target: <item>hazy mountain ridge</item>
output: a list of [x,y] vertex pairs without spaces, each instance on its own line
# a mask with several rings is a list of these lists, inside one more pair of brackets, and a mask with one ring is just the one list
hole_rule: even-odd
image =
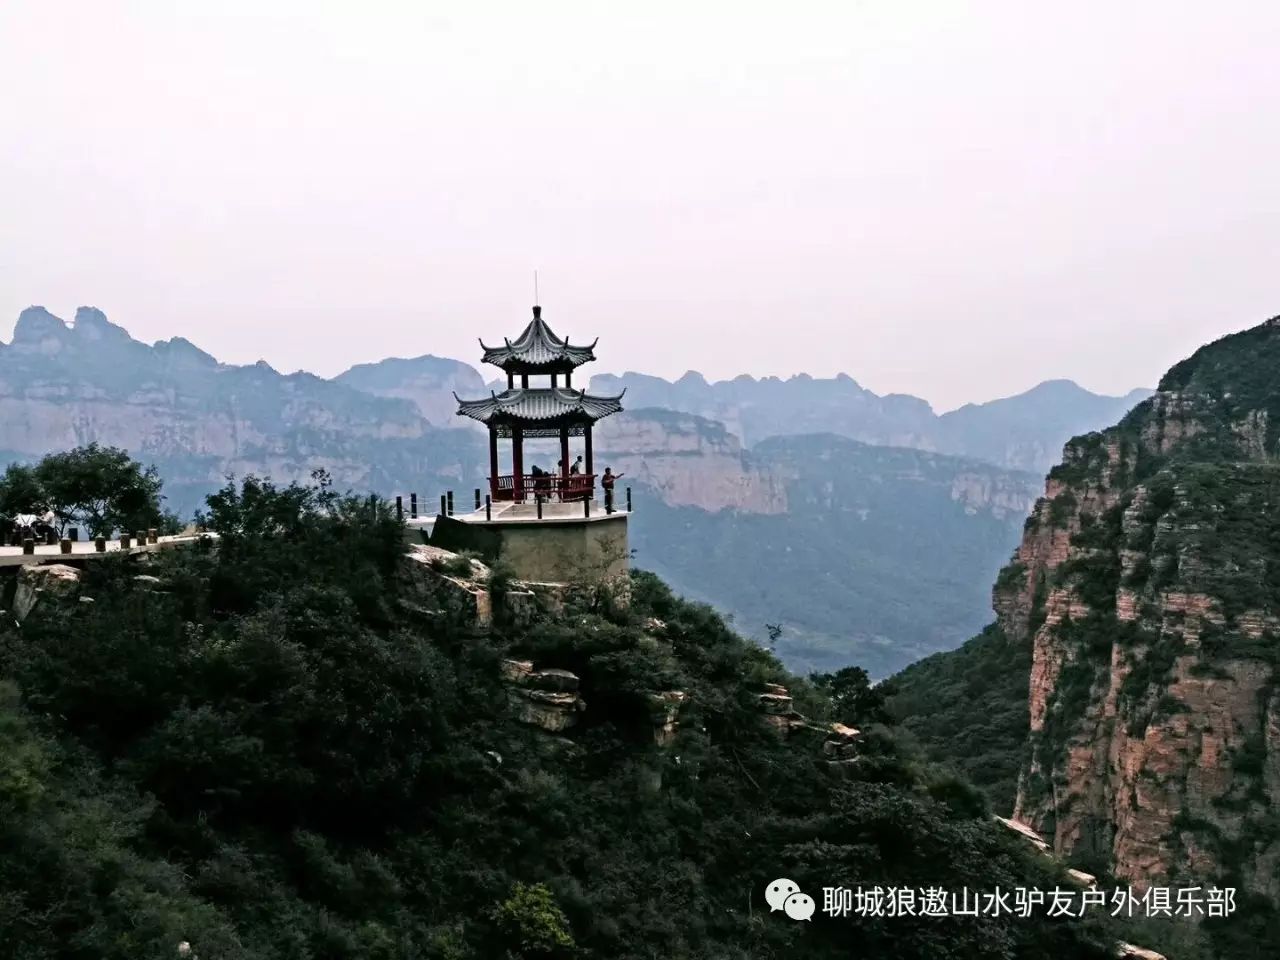
[[783,625],[777,652],[796,669],[828,669],[853,662],[881,677],[920,657],[953,647],[979,629],[989,616],[987,584],[1004,561],[1039,490],[1039,478],[973,460],[905,448],[877,447],[830,434],[771,438],[749,452],[749,463],[781,482],[788,506],[785,514],[725,510],[717,513],[668,505],[656,497],[639,502],[631,539],[639,564],[655,571],[689,596],[715,603],[733,615],[745,634],[763,639],[767,622]]
[[749,447],[769,437],[831,432],[874,445],[903,446],[973,457],[1013,469],[1043,472],[1056,462],[1066,439],[1084,430],[1096,429],[1120,417],[1151,392],[1137,389],[1120,398],[1096,395],[1068,380],[1048,381],[1016,396],[968,405],[939,416],[924,399],[902,394],[876,395],[845,374],[824,380],[801,374],[787,379],[742,377],[711,383],[693,370],[674,382],[633,372],[592,377],[591,390],[612,395],[627,389],[627,396],[635,405],[662,407],[703,416],[723,423]]
[[473,421],[456,418],[457,405],[452,394],[472,398],[483,395],[489,390],[479,373],[471,366],[460,361],[428,355],[413,358],[390,358],[375,362],[355,365],[334,378],[334,382],[375,395],[410,400],[426,420],[436,426],[466,426],[473,430],[480,427]]
[[257,472],[284,481],[307,478],[314,468],[327,469],[338,483],[364,489],[404,489],[412,479],[437,484],[478,474],[480,459],[470,434],[458,429],[436,430],[424,422],[411,401],[378,397],[307,373],[281,374],[265,363],[243,366],[222,364],[181,337],[147,346],[93,308],[81,307],[70,325],[42,308],[33,306],[20,315],[11,343],[0,347],[0,452],[10,459],[32,459],[52,451],[94,441],[125,447],[141,460],[156,463],[169,479],[168,490],[174,505],[188,510],[229,473]]
[[1121,397],[1094,394],[1070,380],[1060,379],[1044,382],[1017,396],[976,404],[969,404],[938,417],[943,437],[942,448],[1015,468],[1042,473],[1059,460],[1062,450],[1062,439],[1098,429],[1100,425],[1115,422],[1152,393],[1146,389],[1136,389]]
[[[846,374],[827,379],[800,374],[787,378],[741,376],[713,383],[694,370],[673,381],[642,373],[596,374],[586,389],[605,396],[626,392],[626,409],[666,409],[718,422],[748,449],[769,437],[832,433],[873,445],[907,447],[977,458],[1005,468],[1043,473],[1059,460],[1063,443],[1070,437],[1112,423],[1152,392],[1138,388],[1121,397],[1098,395],[1066,379],[1046,381],[1015,396],[973,403],[938,416],[926,400],[906,394],[877,395]],[[486,381],[471,365],[426,355],[412,360],[394,359],[355,366],[334,379],[377,394],[415,400],[422,415],[435,424],[447,423],[453,411],[452,389],[467,397],[507,389],[501,378]]]

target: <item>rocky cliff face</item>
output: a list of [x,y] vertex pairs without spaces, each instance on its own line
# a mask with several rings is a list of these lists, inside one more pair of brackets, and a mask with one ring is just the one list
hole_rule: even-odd
[[1056,851],[1106,861],[1119,876],[1137,883],[1226,881],[1280,899],[1280,702],[1276,674],[1280,645],[1280,321],[1211,344],[1169,372],[1157,393],[1112,429],[1071,440],[1027,524],[1023,542],[997,583],[994,598],[1001,625],[1012,640],[1032,645],[1029,751],[1019,781],[1015,816],[1051,838]]
[[711,512],[727,510],[756,514],[781,514],[787,511],[786,487],[779,474],[755,465],[743,452],[740,441],[720,424],[697,416],[656,409],[638,409],[602,421],[596,433],[597,470],[608,464],[616,472],[626,473],[625,483],[643,484],[671,507],[694,507]]
[[423,418],[434,426],[467,428],[483,432],[483,427],[475,421],[456,417],[457,405],[454,395],[472,399],[487,395],[489,389],[478,372],[467,364],[454,360],[426,355],[410,359],[390,358],[374,363],[356,365],[334,378],[335,382],[378,396],[408,400],[414,404]]

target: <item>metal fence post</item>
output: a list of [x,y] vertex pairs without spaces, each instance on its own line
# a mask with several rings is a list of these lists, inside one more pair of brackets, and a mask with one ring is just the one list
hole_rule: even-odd
[[590,508],[591,500],[589,496],[585,496],[583,500],[584,508],[584,517],[590,517]]
[[395,498],[395,505],[397,522],[401,522],[403,519],[403,499],[401,495],[397,495]]
[[481,492],[480,488],[474,488],[474,509],[479,510],[481,503]]
[[449,490],[447,493],[447,515],[452,516],[454,515],[454,500],[453,491]]
[[417,519],[418,515],[418,495],[415,493],[410,493],[410,519]]
[[543,517],[543,499],[541,494],[535,494],[536,510],[536,516],[540,521]]
[[485,496],[485,506],[486,522],[492,519],[491,511],[492,499],[491,495],[487,494]]
[[628,513],[632,512],[632,491],[629,485],[626,489],[626,497],[627,509]]
[[445,494],[441,494],[440,499],[440,514],[447,516],[448,511],[447,508],[447,497]]

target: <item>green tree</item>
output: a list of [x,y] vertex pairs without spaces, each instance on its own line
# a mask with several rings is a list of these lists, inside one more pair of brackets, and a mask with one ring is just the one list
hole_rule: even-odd
[[888,723],[889,717],[886,707],[887,693],[883,685],[873,684],[867,672],[862,667],[850,666],[832,673],[812,674],[811,680],[816,688],[830,698],[835,718],[841,722],[853,726],[861,726],[876,723]]
[[514,950],[516,956],[524,958],[563,957],[571,956],[575,945],[567,926],[568,921],[556,903],[551,891],[543,884],[516,883],[510,896],[495,910],[494,919],[506,942],[507,947]]
[[57,516],[62,527],[75,523],[86,526],[91,536],[106,536],[118,530],[132,530],[173,525],[161,509],[161,481],[154,467],[143,467],[131,458],[125,450],[92,443],[67,452],[47,455],[35,467],[33,473],[45,500]]
[[15,463],[8,465],[0,479],[0,514],[9,517],[21,513],[33,513],[47,501],[47,495],[34,467],[28,464]]

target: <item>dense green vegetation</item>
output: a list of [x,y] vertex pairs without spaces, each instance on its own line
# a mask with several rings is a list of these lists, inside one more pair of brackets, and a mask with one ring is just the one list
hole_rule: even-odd
[[955,651],[936,654],[909,667],[886,683],[890,693],[889,710],[894,719],[918,741],[926,756],[939,763],[950,765],[987,794],[995,811],[1006,817],[1012,811],[1016,792],[1018,771],[1024,758],[1028,727],[1028,679],[1031,662],[1030,645],[1011,643],[998,625],[993,625]]
[[[0,943],[16,959],[169,957],[187,940],[201,960],[245,958],[731,958],[884,956],[901,958],[1106,957],[1116,932],[1100,924],[1031,918],[816,918],[807,924],[768,914],[761,894],[775,876],[792,877],[820,901],[822,886],[1050,887],[1060,881],[1050,864],[992,823],[971,788],[911,757],[884,727],[868,731],[864,760],[833,776],[812,741],[779,739],[761,720],[756,694],[767,681],[788,684],[800,709],[814,718],[866,707],[864,678],[849,673],[823,681],[836,700],[786,673],[770,653],[737,637],[711,609],[677,600],[652,574],[634,574],[631,607],[603,604],[480,635],[435,603],[422,565],[404,562],[402,533],[386,509],[318,488],[278,488],[252,479],[212,496],[204,521],[219,542],[153,556],[142,579],[132,560],[88,564],[75,596],[43,599],[23,622],[0,631]],[[580,727],[559,737],[510,719],[499,664],[513,654],[577,672],[588,707]],[[674,744],[655,746],[647,694],[660,689],[681,689],[690,695]]]

